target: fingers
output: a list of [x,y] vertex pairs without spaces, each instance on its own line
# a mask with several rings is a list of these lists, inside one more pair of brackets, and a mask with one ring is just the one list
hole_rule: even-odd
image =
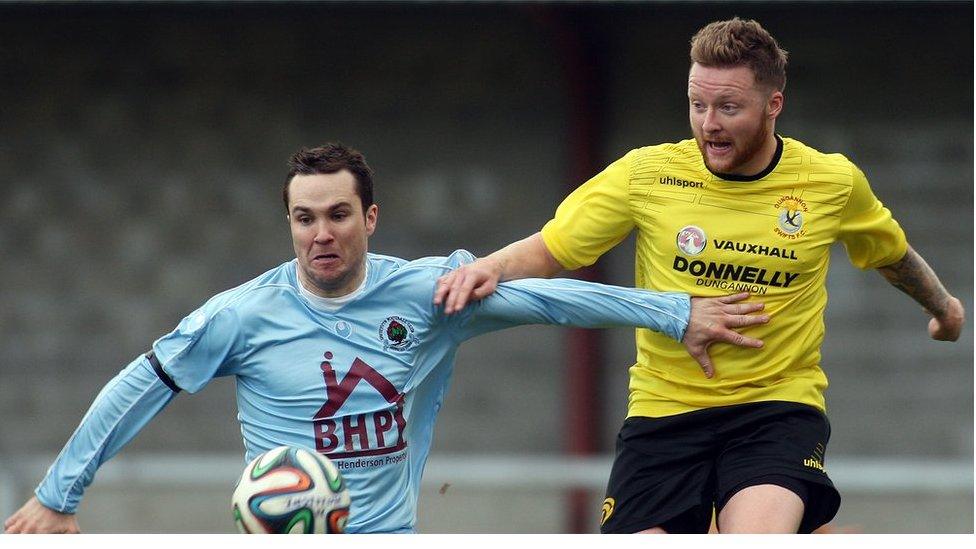
[[72,520],[53,523],[38,522],[27,519],[28,520],[9,520],[4,523],[4,534],[33,534],[37,533],[58,534],[79,534],[80,530],[76,522]]
[[757,348],[762,348],[764,344],[762,340],[751,338],[730,330],[725,330],[719,337],[720,340],[742,347]]
[[957,341],[962,329],[956,329],[948,328],[941,323],[936,319],[931,319],[929,323],[929,333],[932,339],[939,341]]
[[477,287],[475,287],[472,293],[472,297],[476,300],[480,300],[492,294],[495,290],[497,285],[488,281]]
[[740,328],[768,323],[770,318],[769,315],[736,315],[726,318],[725,327],[730,328]]
[[735,294],[724,296],[717,299],[722,303],[729,304],[738,302],[748,298],[750,294],[747,292],[743,292]]
[[450,272],[438,278],[433,299],[434,306],[444,305],[445,309],[445,313],[450,314],[453,312],[466,278],[465,273],[465,266]]
[[477,282],[475,278],[467,275],[465,271],[456,271],[456,275],[449,288],[449,294],[445,306],[445,314],[452,314],[463,309],[469,300],[469,298]]
[[747,314],[759,311],[764,309],[764,303],[760,302],[752,302],[750,303],[741,303],[724,305],[721,310],[727,314],[740,315]]
[[693,356],[701,367],[706,378],[710,379],[714,377],[715,372],[714,367],[708,354],[706,348]]
[[434,305],[438,306],[444,304],[446,309],[457,300],[459,291],[464,287],[465,281],[471,278],[467,274],[467,269],[463,266],[438,278],[435,289],[433,300]]
[[21,527],[23,520],[21,510],[8,517],[4,522],[4,532],[13,534],[16,533],[22,533],[22,529]]
[[957,341],[961,334],[965,321],[965,311],[960,301],[955,298],[951,298],[948,303],[947,312],[941,317],[934,317],[929,321],[928,328],[928,332],[933,339],[940,341]]
[[441,305],[448,294],[449,289],[452,283],[456,271],[453,271],[438,278],[433,299],[433,303],[437,306]]
[[714,377],[715,371],[713,364],[707,350],[710,343],[705,343],[700,340],[694,343],[685,340],[685,347],[691,357],[698,363],[706,378],[710,379]]
[[481,300],[495,291],[499,277],[486,266],[476,267],[472,264],[461,267],[454,271],[443,276],[438,279],[433,301],[435,305],[443,305],[445,314],[450,315],[462,310],[471,300]]
[[36,528],[32,528],[31,523],[16,515],[14,515],[4,523],[4,534],[27,534],[37,532]]

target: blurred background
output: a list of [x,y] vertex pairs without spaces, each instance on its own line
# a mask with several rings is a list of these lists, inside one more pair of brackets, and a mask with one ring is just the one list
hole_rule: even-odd
[[[337,140],[360,149],[375,170],[381,217],[371,250],[408,258],[448,253],[461,246],[481,256],[539,229],[570,190],[633,147],[688,138],[686,95],[689,39],[703,24],[735,15],[759,20],[790,53],[786,106],[776,130],[826,152],[842,152],[859,165],[943,282],[973,314],[973,2],[677,2],[298,2],[2,2],[0,6],[0,415],[0,511],[5,518],[28,497],[104,382],[209,296],[250,279],[293,256],[279,194],[287,157],[298,148]],[[422,532],[595,532],[617,430],[626,414],[627,369],[635,360],[632,330],[600,332],[584,398],[567,374],[572,355],[568,330],[531,327],[485,336],[462,347],[451,391],[440,415],[419,514]],[[833,431],[826,465],[845,499],[834,525],[870,532],[973,532],[973,323],[955,345],[930,341],[921,309],[874,273],[855,270],[838,246],[831,265],[823,365],[831,381],[826,400]],[[231,532],[229,497],[243,463],[232,380],[222,378],[197,395],[182,395],[98,476],[78,514],[86,532]],[[630,240],[602,259],[593,275],[614,284],[633,285],[633,244]]]

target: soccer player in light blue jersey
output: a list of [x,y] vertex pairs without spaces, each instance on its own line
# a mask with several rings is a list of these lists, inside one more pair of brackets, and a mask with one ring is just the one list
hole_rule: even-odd
[[759,304],[738,303],[745,295],[693,300],[685,294],[626,289],[565,279],[527,280],[502,284],[494,295],[454,316],[431,304],[437,278],[474,258],[468,251],[410,261],[366,252],[368,239],[376,227],[378,209],[372,199],[372,173],[361,154],[344,146],[332,144],[294,154],[283,192],[296,258],[238,287],[214,296],[129,364],[104,387],[29,501],[4,523],[6,532],[78,532],[75,510],[99,466],[114,455],[180,392],[197,393],[215,377],[235,376],[239,414],[247,461],[280,444],[312,448],[332,459],[343,474],[353,497],[347,532],[413,532],[420,482],[432,439],[435,418],[448,386],[458,345],[484,332],[533,323],[589,327],[638,326],[662,332],[698,351],[717,341],[756,347],[762,344],[731,329],[767,322]]

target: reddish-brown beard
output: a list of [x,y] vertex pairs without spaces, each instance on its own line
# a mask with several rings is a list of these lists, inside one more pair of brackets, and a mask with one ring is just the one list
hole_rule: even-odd
[[[717,169],[709,163],[703,136],[694,135],[698,147],[704,163],[709,170],[715,173],[721,173],[733,175],[755,175],[753,174],[742,174],[736,173],[740,168],[752,160],[761,151],[766,139],[768,128],[768,118],[764,115],[761,125],[751,137],[742,143],[742,148],[738,146],[740,142],[733,142],[734,155],[732,161],[727,169],[721,170]],[[764,166],[760,171],[766,167]]]

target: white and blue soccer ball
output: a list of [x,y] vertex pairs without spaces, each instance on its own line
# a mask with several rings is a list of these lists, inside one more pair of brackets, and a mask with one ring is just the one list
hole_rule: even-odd
[[243,533],[344,533],[351,501],[347,487],[338,469],[327,457],[309,449],[291,446],[280,446],[261,454],[247,465],[232,496],[232,510],[237,529]]

